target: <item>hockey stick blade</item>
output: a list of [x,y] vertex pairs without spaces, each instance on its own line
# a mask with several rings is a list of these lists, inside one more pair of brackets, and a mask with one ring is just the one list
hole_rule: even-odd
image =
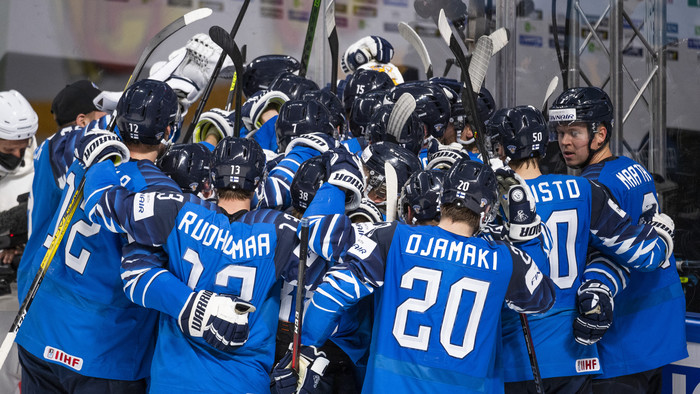
[[[485,124],[479,119],[475,96],[473,92],[468,89],[462,89],[462,99],[470,121],[469,123],[474,131],[477,146],[482,156],[483,163],[488,163],[489,159],[489,155],[485,147],[484,139],[485,137]],[[455,56],[457,62],[461,69],[461,74],[466,86],[473,86],[468,71],[468,65],[463,51],[454,35],[451,27],[445,16],[444,10],[442,8],[439,13],[438,24],[438,28],[441,36]]]
[[393,222],[396,218],[397,210],[398,188],[399,186],[396,172],[393,166],[389,162],[385,162],[384,166],[385,170],[386,194],[386,222]]
[[301,334],[303,315],[305,288],[304,283],[308,252],[308,244],[309,222],[309,218],[302,218],[301,221],[298,274],[295,309],[294,328],[293,336],[292,359],[292,367],[295,371],[299,371],[299,356],[301,341]]
[[493,44],[492,56],[499,52],[503,47],[508,44],[509,40],[509,35],[507,29],[501,27],[489,35]]
[[415,111],[416,106],[416,102],[413,96],[409,93],[404,93],[397,101],[394,105],[390,114],[387,124],[387,134],[394,136],[398,142],[398,140],[402,129],[412,113]]
[[328,38],[331,57],[331,70],[330,89],[333,94],[337,94],[338,64],[338,45],[339,47],[335,16],[335,0],[330,0],[325,13],[326,25],[326,29],[328,32]]
[[[241,52],[235,43],[231,35],[225,30],[219,26],[212,26],[209,30],[209,34],[213,42],[220,46],[225,54],[229,56],[233,62],[236,70],[236,75],[242,75],[243,71],[243,60]],[[235,108],[234,135],[237,137],[241,127],[241,121],[242,115],[240,110],[242,97],[240,84],[235,84],[235,95],[236,99]]]
[[305,77],[308,70],[308,64],[311,54],[312,47],[315,33],[316,26],[321,4],[321,0],[314,0],[312,8],[310,14],[308,23],[300,65],[299,76]]
[[559,80],[558,76],[554,76],[550,82],[546,91],[543,102],[542,107],[542,112],[545,112],[547,110],[548,102],[549,99],[554,92],[558,86]]
[[398,25],[398,29],[400,34],[417,52],[423,64],[427,79],[433,78],[433,71],[432,62],[426,47],[424,43],[420,37],[411,26],[404,22],[400,22]]
[[[224,62],[226,54],[222,53],[213,69],[212,74],[203,92],[191,122],[188,127],[181,140],[183,142],[189,141],[206,104],[213,89],[214,84],[218,77]],[[234,39],[243,20],[243,18],[247,10],[250,0],[244,0],[235,21],[230,34]]]
[[[168,38],[183,28],[195,22],[208,17],[212,14],[212,10],[208,8],[201,8],[196,10],[191,11],[172,22],[159,31],[148,43],[142,52],[125,86],[124,91],[134,82],[139,79],[138,77],[154,50]],[[113,131],[116,124],[116,116],[113,116],[108,126],[108,131]]]
[[487,73],[489,64],[493,53],[493,44],[492,39],[488,36],[482,36],[478,39],[469,67],[468,72],[472,83],[471,87],[474,92],[478,93],[485,78]]

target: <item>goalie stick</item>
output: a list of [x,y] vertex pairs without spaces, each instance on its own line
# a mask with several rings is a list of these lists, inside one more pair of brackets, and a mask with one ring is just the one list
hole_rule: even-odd
[[[215,66],[211,76],[203,93],[191,122],[188,126],[188,128],[181,141],[186,142],[191,138],[197,123],[204,109],[204,107],[210,95],[217,78],[225,60],[226,53],[222,52]],[[230,33],[231,37],[235,38],[244,16],[247,10],[250,0],[244,0],[244,1],[240,9]],[[238,76],[234,75],[232,84],[234,84]]]
[[[0,346],[0,369],[4,363],[10,351],[18,331],[45,276],[56,252],[65,234],[74,214],[82,200],[85,181],[84,176],[71,196],[68,206],[62,214],[54,235],[31,284],[24,300],[5,338]],[[136,79],[153,51],[170,36],[184,27],[194,22],[209,16],[213,12],[208,8],[201,8],[190,12],[177,19],[165,27],[150,40],[141,55],[126,85],[125,90]],[[110,132],[114,130],[116,116],[112,117],[109,127]]]
[[320,9],[321,4],[321,0],[314,0],[310,14],[301,58],[300,65],[299,76],[305,77],[308,69],[308,63],[311,55],[311,51],[313,43],[315,32],[318,16]]
[[330,89],[333,94],[337,94],[338,64],[338,47],[339,45],[335,17],[335,0],[330,0],[325,13],[326,25],[326,29],[328,32],[328,36],[331,58],[331,70]]
[[[463,51],[447,20],[443,9],[441,9],[438,20],[438,29],[443,39],[448,45],[454,55],[461,70],[462,79],[466,86],[473,86],[468,71],[468,63]],[[462,89],[462,99],[470,119],[470,126],[474,129],[474,133],[477,147],[482,156],[483,163],[489,163],[489,155],[485,147],[484,139],[485,137],[485,124],[479,119],[475,96],[473,92],[468,89]]]
[[243,71],[243,58],[241,53],[234,41],[231,35],[219,26],[212,26],[209,30],[209,34],[213,42],[221,47],[224,55],[228,55],[233,62],[235,69],[235,73],[233,79],[235,87],[235,105],[234,136],[238,137],[240,132],[242,115],[241,112],[242,91],[240,84],[235,84],[236,75],[242,75]]
[[[209,17],[212,13],[211,8],[201,8],[187,13],[169,24],[158,32],[147,44],[139,58],[125,86],[125,91],[131,84],[137,80],[147,61],[155,49],[169,37],[183,28],[199,20]],[[113,131],[116,124],[116,115],[110,121],[108,128],[109,131]]]
[[431,59],[423,41],[411,26],[404,22],[400,22],[398,25],[398,29],[401,36],[410,43],[412,47],[416,50],[423,64],[427,79],[433,78],[433,69]]
[[299,357],[301,341],[301,334],[303,314],[305,289],[304,282],[308,251],[308,244],[309,222],[309,218],[301,218],[299,261],[296,297],[294,325],[293,339],[292,356],[292,369],[299,372]]

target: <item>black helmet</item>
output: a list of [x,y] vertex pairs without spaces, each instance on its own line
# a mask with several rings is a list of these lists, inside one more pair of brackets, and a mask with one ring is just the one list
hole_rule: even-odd
[[386,141],[395,143],[407,149],[417,155],[422,148],[424,136],[424,127],[417,114],[413,111],[406,120],[401,129],[398,138],[391,134],[389,134],[388,125],[392,111],[396,106],[393,104],[386,104],[379,108],[372,117],[368,129],[368,134],[370,143],[374,143],[382,141]]
[[319,88],[317,84],[313,81],[304,77],[299,76],[290,72],[283,72],[270,84],[269,89],[270,90],[280,91],[286,94],[290,100],[301,99],[305,92],[318,90]]
[[489,165],[465,158],[456,162],[450,169],[445,176],[445,180],[443,184],[442,204],[448,204],[455,203],[459,206],[465,207],[477,214],[481,216],[481,224],[487,224],[492,218],[496,211],[497,195],[497,182],[495,174]]
[[353,73],[343,91],[343,102],[346,113],[350,113],[350,111],[353,106],[354,101],[357,96],[375,90],[386,90],[394,87],[395,85],[393,81],[389,75],[385,73],[369,69],[358,69]]
[[211,171],[213,160],[213,153],[203,145],[198,143],[192,143],[188,144],[178,144],[171,147],[158,161],[158,166],[162,171],[176,182],[184,192],[197,194],[211,187],[212,181]]
[[383,186],[385,191],[385,171],[384,164],[388,163],[396,170],[398,186],[397,194],[412,173],[421,170],[421,165],[417,156],[410,151],[394,143],[382,141],[377,143],[371,144],[363,151],[361,157],[363,165],[367,168],[368,173],[367,186],[366,190],[368,194],[373,189],[381,190]]
[[387,96],[388,100],[395,103],[405,93],[411,94],[414,98],[416,102],[416,107],[415,111],[421,120],[428,128],[428,133],[435,137],[442,137],[445,131],[450,118],[450,101],[440,85],[430,83],[423,81],[406,83],[399,85],[392,89]]
[[322,104],[313,100],[289,100],[280,109],[279,115],[275,124],[275,128],[278,142],[279,151],[284,152],[291,140],[301,135],[319,132],[328,135],[333,136],[335,129],[331,121],[331,115],[327,108]]
[[438,170],[421,170],[411,175],[403,187],[401,193],[398,205],[400,217],[407,223],[408,210],[409,206],[413,212],[413,221],[440,220],[440,211],[442,188],[445,172]]
[[172,125],[171,136],[175,133],[174,128],[180,120],[180,116],[178,98],[170,86],[163,82],[155,80],[145,79],[134,82],[122,95],[117,105],[116,124],[123,140],[139,142],[148,145],[158,145],[163,138],[167,127]]
[[520,106],[512,108],[505,108],[497,110],[491,118],[487,126],[487,133],[492,137],[492,141],[497,142],[504,148],[506,156],[512,160],[524,159],[538,156],[542,159],[545,155],[549,137],[546,122],[541,112],[533,106]]
[[300,70],[300,64],[295,58],[285,55],[264,55],[256,58],[246,65],[241,80],[242,88],[246,97],[250,97],[260,90],[268,89],[269,85],[281,74],[285,72],[294,72]]
[[318,189],[327,179],[326,174],[326,168],[322,155],[317,155],[303,162],[295,174],[290,188],[292,203],[293,207],[300,211],[306,210],[313,199]]

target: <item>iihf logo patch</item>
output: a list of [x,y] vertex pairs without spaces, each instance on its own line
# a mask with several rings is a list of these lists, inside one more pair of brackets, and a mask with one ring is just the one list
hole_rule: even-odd
[[511,153],[512,154],[514,154],[517,148],[516,146],[512,145],[508,145],[507,148]]
[[600,371],[600,364],[598,358],[589,358],[585,359],[576,359],[576,372],[578,373],[596,371]]

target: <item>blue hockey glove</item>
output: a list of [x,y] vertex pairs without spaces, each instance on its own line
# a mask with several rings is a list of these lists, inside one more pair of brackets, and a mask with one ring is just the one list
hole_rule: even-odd
[[95,129],[88,132],[80,139],[74,152],[76,158],[84,168],[88,168],[94,164],[110,158],[116,166],[130,159],[130,152],[118,136],[114,133],[106,130]]
[[277,365],[273,369],[271,376],[271,392],[281,394],[291,394],[296,392],[300,394],[321,393],[327,393],[331,392],[331,385],[324,376],[328,366],[329,362],[324,352],[319,350],[314,346],[302,346],[300,350],[299,361],[299,372],[294,371],[291,367],[292,356],[291,343],[289,351],[282,357]]
[[536,209],[534,199],[526,182],[510,168],[499,168],[496,172],[496,176],[498,184],[499,201],[506,219],[506,226],[509,232],[509,237],[513,242],[526,241],[537,237],[541,232],[541,222],[540,218],[536,213]]
[[577,302],[579,313],[573,324],[573,329],[575,340],[582,345],[592,345],[601,339],[612,323],[613,317],[614,301],[610,289],[604,284],[597,280],[591,280],[581,285],[578,290],[577,295]]
[[394,51],[393,46],[384,38],[377,36],[366,36],[349,46],[345,53],[341,58],[341,66],[345,73],[349,73],[353,72],[360,66],[373,60],[379,63],[389,63],[393,57]]
[[365,184],[364,174],[362,164],[358,156],[350,153],[345,147],[342,146],[328,150],[322,154],[323,162],[326,169],[326,176],[327,182],[338,187],[346,193],[346,210],[353,210],[359,207],[364,192]]
[[249,332],[248,315],[256,309],[253,305],[232,295],[215,293],[205,290],[190,294],[188,301],[180,312],[179,321],[180,329],[186,334],[193,337],[201,337],[209,344],[219,350],[230,352],[241,346],[247,341]]

